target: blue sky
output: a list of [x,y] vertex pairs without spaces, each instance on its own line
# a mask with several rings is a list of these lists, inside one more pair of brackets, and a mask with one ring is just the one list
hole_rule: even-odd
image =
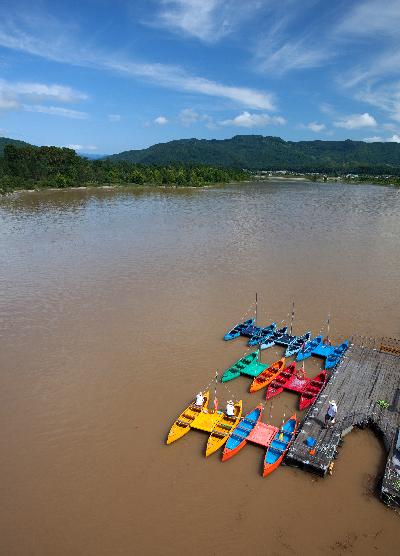
[[72,146],[81,152],[113,153],[179,138],[227,138],[237,134],[275,135],[290,140],[331,139],[356,139],[400,142],[400,0],[339,0],[335,2],[308,0],[126,0],[37,1],[3,0],[0,4],[0,135],[21,139],[40,145]]

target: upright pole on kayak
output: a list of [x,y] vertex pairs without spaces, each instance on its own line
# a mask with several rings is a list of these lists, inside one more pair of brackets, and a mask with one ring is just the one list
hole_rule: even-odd
[[217,390],[218,372],[216,372],[215,376],[215,380],[214,397],[214,412],[217,412],[218,408]]
[[290,335],[292,335],[293,324],[294,318],[294,301],[293,299],[292,308],[291,318],[290,331]]
[[330,313],[328,313],[327,326],[327,339],[329,343],[329,339],[330,325]]
[[285,414],[284,412],[283,417],[282,425],[281,427],[279,436],[279,440],[282,441],[284,438],[283,428],[285,423]]
[[256,291],[255,304],[255,325],[257,325],[258,308],[258,295]]

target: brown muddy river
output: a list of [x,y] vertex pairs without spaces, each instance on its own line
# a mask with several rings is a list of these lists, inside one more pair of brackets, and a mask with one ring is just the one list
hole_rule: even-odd
[[[250,445],[230,461],[221,464],[219,452],[206,460],[204,454],[207,436],[195,430],[171,446],[164,445],[172,421],[216,372],[224,370],[247,350],[244,338],[223,343],[224,332],[244,314],[259,293],[259,323],[287,320],[292,298],[295,302],[294,332],[320,331],[331,312],[331,336],[335,341],[353,333],[369,337],[399,336],[400,232],[400,190],[386,187],[274,181],[266,183],[197,190],[82,190],[23,194],[0,199],[0,473],[1,479],[0,556],[232,555],[396,554],[400,540],[400,518],[377,499],[375,490],[385,462],[384,448],[371,431],[355,431],[346,437],[332,476],[322,479],[284,465],[265,480],[260,476],[264,450]],[[249,380],[243,377],[227,384],[234,397],[242,398],[246,412],[264,399],[264,391],[248,394]],[[277,424],[297,406],[298,397],[286,393],[268,407],[272,423]],[[276,360],[283,350],[273,348],[262,353],[264,363]],[[307,371],[316,374],[322,362],[308,360]],[[222,385],[217,392],[222,404],[231,396]]]

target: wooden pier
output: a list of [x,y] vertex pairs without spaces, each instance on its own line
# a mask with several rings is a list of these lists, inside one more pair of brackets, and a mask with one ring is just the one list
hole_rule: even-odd
[[[388,455],[386,467],[381,487],[381,498],[385,503],[400,505],[400,476],[396,471],[392,459],[397,440],[400,422],[400,356],[400,341],[383,338],[381,342],[374,342],[375,347],[352,343],[340,365],[333,371],[330,379],[314,406],[309,411],[298,435],[291,447],[284,462],[323,476],[328,472],[337,452],[342,438],[356,426],[363,427],[369,426],[381,436]],[[328,429],[324,429],[324,420],[329,400],[333,399],[337,402],[338,412],[335,425]],[[306,440],[309,436],[316,440],[315,451],[307,446]]]

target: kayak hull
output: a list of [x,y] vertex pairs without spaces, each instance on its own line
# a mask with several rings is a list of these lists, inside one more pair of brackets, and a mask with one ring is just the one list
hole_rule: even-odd
[[222,457],[223,462],[231,458],[235,455],[246,445],[249,436],[256,425],[261,419],[263,411],[263,406],[260,404],[246,415],[231,433],[225,445]]
[[166,443],[171,444],[185,435],[191,430],[191,424],[198,416],[204,409],[207,409],[210,397],[209,391],[203,392],[204,400],[202,406],[196,406],[194,401],[184,410],[174,422],[168,434]]
[[341,344],[337,347],[336,347],[332,353],[328,355],[325,361],[325,369],[330,369],[335,367],[341,360],[348,348],[349,344],[348,340],[347,340]]
[[286,326],[282,328],[274,331],[274,333],[266,338],[261,340],[260,343],[260,349],[263,350],[267,349],[273,346],[282,336],[286,334],[287,330],[287,326]]
[[250,392],[252,393],[258,391],[263,388],[268,386],[277,375],[281,372],[284,367],[285,363],[285,358],[282,358],[274,363],[255,378],[250,386]]
[[243,331],[254,324],[255,319],[252,318],[245,321],[241,323],[239,323],[224,336],[224,340],[227,341],[237,338],[241,335],[242,331]]
[[210,435],[207,442],[206,451],[206,457],[210,456],[211,454],[215,452],[225,444],[228,438],[230,433],[235,429],[237,425],[240,421],[242,414],[242,401],[240,401],[235,403],[235,417],[231,418],[225,415],[215,426]]
[[323,341],[323,337],[322,336],[318,336],[310,340],[305,344],[304,349],[304,350],[300,349],[297,355],[296,362],[302,361],[312,356],[312,354],[313,350],[317,348],[322,342]]
[[283,425],[282,429],[278,432],[268,448],[264,459],[263,478],[269,475],[280,466],[296,434],[298,425],[296,414],[293,414],[289,420]]

